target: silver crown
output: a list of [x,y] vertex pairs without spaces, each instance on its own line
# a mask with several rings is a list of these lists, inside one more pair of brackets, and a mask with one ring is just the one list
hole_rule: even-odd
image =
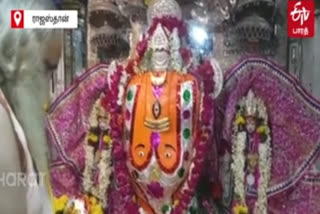
[[242,103],[241,105],[245,106],[246,110],[245,111],[246,116],[254,116],[262,118],[267,122],[267,112],[266,107],[262,99],[258,97],[256,97],[252,90],[249,90],[249,91],[246,97],[243,98]]
[[168,36],[167,36],[165,31],[160,23],[159,23],[156,28],[156,29],[153,34],[151,40],[151,49],[154,50],[169,50],[170,46]]
[[166,16],[174,17],[178,19],[182,19],[182,12],[180,7],[178,3],[174,0],[154,0],[152,4],[149,7],[147,13],[148,24],[150,25],[152,24],[152,20],[157,17],[160,18]]
[[245,102],[246,110],[246,114],[249,116],[254,116],[257,111],[257,101],[253,92],[251,91],[253,90],[250,90],[247,95]]

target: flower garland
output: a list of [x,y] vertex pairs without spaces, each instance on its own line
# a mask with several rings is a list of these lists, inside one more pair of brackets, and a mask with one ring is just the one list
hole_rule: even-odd
[[126,72],[122,66],[118,65],[117,64],[116,69],[111,78],[112,80],[107,94],[103,101],[108,109],[111,116],[110,124],[111,132],[111,137],[113,140],[112,155],[114,162],[114,170],[116,190],[119,195],[118,203],[125,207],[114,207],[114,212],[112,213],[119,214],[127,213],[134,214],[139,214],[139,208],[136,204],[134,200],[134,191],[130,181],[130,177],[128,171],[126,167],[126,157],[125,152],[123,146],[123,128],[122,107],[118,101],[118,96],[119,92],[123,90],[124,84],[120,84],[122,79],[123,72]]
[[249,210],[246,204],[246,196],[247,188],[256,188],[258,196],[254,208],[253,213],[258,214],[267,214],[267,189],[270,181],[271,165],[271,143],[270,130],[268,126],[268,119],[265,105],[261,99],[255,97],[252,91],[250,90],[247,96],[242,99],[239,103],[233,129],[234,134],[232,140],[232,159],[233,161],[231,167],[234,177],[236,201],[233,210],[233,214],[249,213]]
[[245,163],[244,152],[246,145],[246,133],[244,132],[240,132],[235,136],[233,137],[237,138],[232,141],[238,145],[232,147],[232,158],[233,162],[231,166],[234,176],[235,188],[235,192],[237,196],[241,205],[245,205],[246,204],[245,199],[245,181],[244,183],[245,177],[245,171],[244,173]]
[[214,91],[214,71],[212,66],[209,61],[205,61],[191,72],[198,77],[199,81],[202,85],[200,86],[204,92],[202,99],[200,116],[199,120],[200,124],[195,142],[195,154],[194,161],[190,167],[189,174],[187,180],[180,193],[178,197],[176,205],[171,212],[171,214],[183,214],[187,210],[190,203],[194,194],[194,191],[198,182],[204,166],[205,157],[208,150],[208,144],[212,139],[212,131],[214,116],[214,111],[213,113],[214,105],[213,95]]
[[98,194],[96,194],[100,197],[98,197],[101,201],[103,206],[106,207],[107,205],[107,200],[106,193],[110,183],[111,170],[107,170],[110,168],[111,162],[111,150],[105,150],[107,151],[102,151],[101,155],[101,159],[98,165],[99,170],[100,168],[99,179],[99,183]]
[[158,17],[154,18],[151,26],[148,31],[148,34],[151,35],[153,34],[156,29],[156,28],[159,23],[165,28],[169,30],[169,32],[172,32],[174,28],[176,28],[178,29],[179,37],[183,37],[186,35],[187,31],[187,27],[184,21],[177,18],[175,17],[166,16],[162,17]]
[[95,158],[95,147],[89,144],[93,143],[95,146],[100,143],[101,137],[100,135],[92,132],[93,127],[99,127],[99,122],[97,118],[102,115],[98,115],[100,114],[106,115],[107,114],[102,102],[103,96],[95,103],[92,111],[90,115],[89,122],[91,128],[86,137],[85,154],[85,166],[83,174],[83,188],[85,192],[93,195],[100,200],[100,201],[105,209],[107,206],[107,199],[106,195],[108,188],[110,184],[110,177],[112,172],[111,153],[112,140],[108,134],[104,134],[102,138],[103,147],[107,147],[107,149],[99,149],[100,155],[97,166],[98,170],[98,184],[94,186],[94,180]]
[[85,191],[86,192],[90,192],[93,184],[92,178],[94,162],[94,148],[88,145],[85,145],[85,166],[83,174],[83,187]]

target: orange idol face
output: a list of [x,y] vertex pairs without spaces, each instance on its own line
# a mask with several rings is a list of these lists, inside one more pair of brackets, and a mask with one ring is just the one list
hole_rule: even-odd
[[175,194],[181,187],[188,173],[193,157],[193,146],[196,131],[199,112],[199,106],[200,94],[196,79],[191,75],[174,72],[158,73],[147,72],[143,74],[134,76],[128,86],[126,93],[126,99],[124,109],[126,140],[125,148],[128,155],[128,160],[127,165],[133,180],[137,195],[142,203],[147,205],[153,213],[161,213],[161,207],[165,204],[171,204]]

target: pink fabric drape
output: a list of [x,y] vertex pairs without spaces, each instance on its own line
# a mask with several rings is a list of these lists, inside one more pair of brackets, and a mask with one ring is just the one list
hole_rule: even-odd
[[83,143],[85,134],[89,127],[88,122],[89,115],[94,103],[103,91],[107,90],[107,74],[108,64],[100,64],[90,69],[76,80],[67,90],[56,99],[48,113],[47,121],[47,129],[50,140],[51,160],[50,172],[54,195],[59,196],[66,194],[72,196],[80,194],[82,190],[82,175],[84,168],[84,163],[85,159]]

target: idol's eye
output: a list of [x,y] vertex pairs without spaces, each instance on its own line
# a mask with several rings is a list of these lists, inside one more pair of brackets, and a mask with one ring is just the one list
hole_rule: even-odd
[[139,144],[135,147],[138,157],[143,158],[145,156],[145,152],[143,151],[145,148],[146,147],[142,144]]
[[174,147],[169,144],[166,144],[165,147],[165,152],[164,154],[166,159],[171,159],[175,153],[176,152],[174,148]]
[[143,158],[145,155],[143,151],[139,151],[138,154],[139,157]]
[[172,157],[172,153],[170,152],[166,152],[165,155],[166,158],[169,159]]

